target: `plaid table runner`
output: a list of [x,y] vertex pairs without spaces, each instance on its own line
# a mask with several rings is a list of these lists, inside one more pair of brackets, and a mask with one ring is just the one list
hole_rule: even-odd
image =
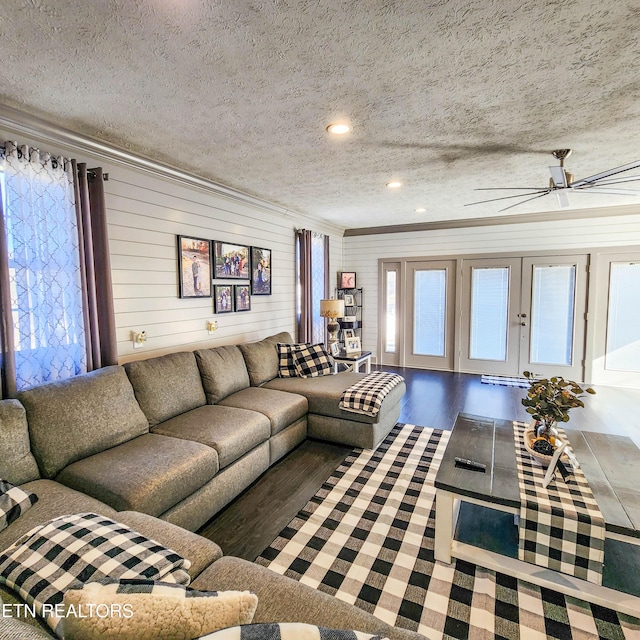
[[[519,559],[598,584],[602,584],[602,570],[604,554],[605,523],[589,485],[580,468],[576,469],[565,481],[558,470],[546,490],[542,486],[545,470],[534,462],[524,447],[524,433],[528,425],[521,422],[514,422],[514,434],[516,445],[516,458],[521,499],[519,530]],[[563,441],[567,440],[565,432],[559,428],[559,435]]]
[[340,408],[344,410],[371,416],[377,416],[384,399],[393,388],[404,381],[401,375],[380,371],[376,371],[371,373],[344,391],[339,404]]

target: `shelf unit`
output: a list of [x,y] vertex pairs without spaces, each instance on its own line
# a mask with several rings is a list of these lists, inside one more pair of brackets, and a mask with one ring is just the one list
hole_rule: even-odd
[[350,305],[345,304],[345,316],[354,316],[355,320],[353,324],[348,325],[341,319],[338,320],[341,326],[341,330],[339,336],[341,344],[344,344],[343,330],[346,328],[354,328],[356,337],[357,335],[362,342],[363,303],[363,288],[353,288],[351,289],[336,289],[336,298],[344,300],[346,296],[352,296],[354,304]]

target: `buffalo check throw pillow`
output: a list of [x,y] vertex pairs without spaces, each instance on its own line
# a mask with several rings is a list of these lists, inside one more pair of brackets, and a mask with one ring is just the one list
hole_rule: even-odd
[[7,481],[0,479],[0,532],[14,522],[34,504],[37,502],[38,498],[34,493],[26,491],[14,485]]
[[279,358],[279,377],[283,378],[296,377],[298,376],[294,357],[294,353],[302,349],[311,345],[307,343],[291,344],[281,343],[277,343],[277,350]]
[[29,531],[0,555],[0,582],[17,592],[27,604],[34,606],[36,612],[59,636],[62,621],[64,592],[71,588],[78,588],[84,583],[106,578],[121,579],[142,578],[187,585],[190,579],[187,570],[191,563],[173,551],[120,523],[94,513],[84,513],[56,518]]
[[300,349],[293,352],[293,356],[297,375],[304,378],[316,377],[331,374],[333,370],[333,360],[327,352],[322,344],[316,344],[314,345],[305,345]]
[[262,623],[256,624],[232,627],[203,636],[195,640],[389,640],[383,636],[357,631],[331,629],[303,623]]

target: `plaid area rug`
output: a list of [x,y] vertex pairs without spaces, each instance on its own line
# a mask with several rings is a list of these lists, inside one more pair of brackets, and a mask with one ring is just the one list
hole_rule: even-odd
[[433,482],[450,433],[399,423],[376,451],[356,449],[256,561],[274,571],[285,575],[360,607],[392,625],[417,631],[430,638],[484,638],[581,640],[588,638],[631,640],[640,637],[640,621],[515,579],[462,561],[449,565],[434,561],[435,490]]
[[481,379],[481,383],[512,387],[529,388],[531,382],[525,378],[486,375],[482,375]]

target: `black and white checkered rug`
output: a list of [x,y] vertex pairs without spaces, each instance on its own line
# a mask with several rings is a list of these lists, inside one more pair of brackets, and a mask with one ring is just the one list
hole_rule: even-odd
[[530,386],[530,382],[527,378],[499,376],[487,375],[482,375],[481,379],[481,383],[512,387],[528,388]]
[[399,423],[376,451],[356,449],[256,561],[277,573],[284,574],[362,608],[392,625],[418,631],[429,638],[483,638],[581,640],[586,638],[633,639],[640,637],[640,620],[619,615],[612,611],[571,598],[462,561],[447,565],[434,561],[433,551],[435,518],[433,481],[449,437],[448,432]]

